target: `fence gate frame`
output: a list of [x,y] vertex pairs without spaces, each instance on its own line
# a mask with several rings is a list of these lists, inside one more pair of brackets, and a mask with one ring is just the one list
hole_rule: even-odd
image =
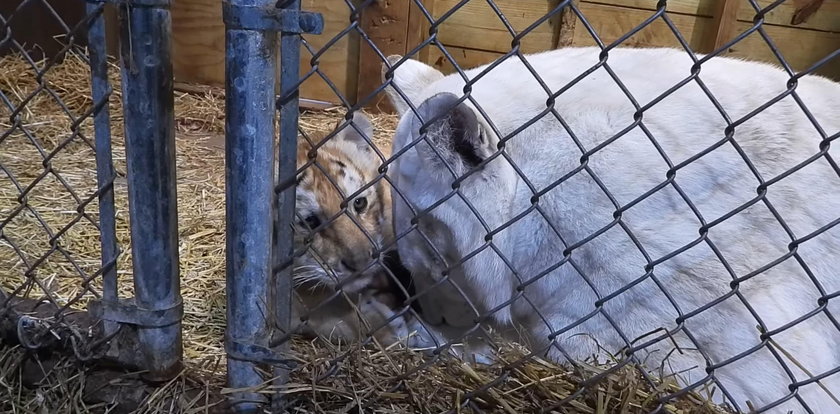
[[[180,293],[174,114],[174,98],[171,56],[171,31],[170,0],[135,0],[131,2],[117,2],[120,27],[120,64],[122,85],[129,207],[135,298],[92,302],[91,312],[106,322],[130,326],[139,348],[136,354],[131,349],[120,349],[121,360],[135,355],[143,361],[140,366],[147,370],[144,376],[149,381],[165,381],[177,375],[182,370],[182,328],[183,304]],[[105,48],[103,32],[91,52],[100,67],[105,65]],[[101,126],[97,131],[97,148],[99,133],[111,133]]]
[[[238,390],[230,398],[231,408],[238,412],[256,412],[268,402],[262,394],[247,391],[266,382],[262,369],[269,371],[276,386],[285,383],[293,363],[283,354],[288,346],[285,341],[272,341],[272,332],[285,333],[289,331],[291,312],[291,262],[294,246],[291,225],[294,216],[299,84],[300,35],[304,33],[320,34],[324,26],[321,14],[300,11],[300,1],[252,0],[226,0],[222,3],[225,28],[225,70],[226,128],[225,135],[227,327],[225,337],[228,387]],[[274,161],[275,113],[280,110],[279,160]],[[271,403],[274,412],[282,411],[282,393],[274,393]],[[279,47],[280,92],[278,100],[275,89]],[[275,167],[279,185],[275,188]]]

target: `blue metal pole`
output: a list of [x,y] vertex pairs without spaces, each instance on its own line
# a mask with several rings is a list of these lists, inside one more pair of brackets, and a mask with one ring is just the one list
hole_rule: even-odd
[[[299,33],[282,32],[280,39],[280,97],[278,108],[280,113],[279,130],[278,181],[280,185],[277,190],[274,230],[275,243],[273,253],[273,268],[278,270],[273,276],[274,289],[275,325],[284,335],[290,331],[292,298],[292,259],[294,251],[294,236],[292,230],[295,211],[295,175],[297,167],[297,152],[299,101],[300,60],[301,38]],[[278,365],[274,369],[274,382],[278,389],[287,382],[289,373],[288,368]],[[284,393],[274,393],[272,403],[275,411],[283,410]],[[301,1],[295,0],[286,2],[284,6],[286,10],[299,11]],[[275,348],[275,353],[282,355],[289,351],[289,341],[284,341]]]
[[[274,141],[276,58],[277,32],[228,27],[226,31],[226,180],[227,327],[226,338],[228,349],[235,349],[237,344],[267,344],[272,307],[268,306],[271,266]],[[255,361],[228,353],[228,387],[243,388],[258,386],[265,381],[258,371]],[[247,412],[259,409],[267,400],[260,394],[243,392],[233,396],[231,403],[237,412]],[[230,0],[231,5],[272,7],[277,0]]]
[[[135,294],[135,305],[142,310],[160,311],[175,308],[181,304],[180,290],[178,245],[172,65],[170,59],[171,43],[170,39],[171,23],[170,13],[164,2],[158,7],[120,5],[121,35],[121,65],[127,164],[127,175],[130,213]],[[182,352],[181,323],[161,327],[136,327],[149,379],[169,379],[179,371]]]
[[[89,62],[91,70],[91,82],[94,111],[93,115],[95,140],[99,210],[99,218],[103,288],[103,301],[117,303],[117,286],[116,259],[118,252],[116,237],[116,230],[113,185],[115,176],[112,155],[109,105],[111,89],[108,79],[105,28],[103,11],[106,6],[102,3],[88,3],[86,10],[89,16],[95,14],[88,31],[88,40]],[[116,331],[118,324],[111,321],[103,321],[104,334],[109,337]]]

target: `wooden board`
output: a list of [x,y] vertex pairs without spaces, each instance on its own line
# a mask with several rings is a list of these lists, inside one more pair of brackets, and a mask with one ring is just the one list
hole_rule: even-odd
[[[840,48],[840,33],[833,33],[809,30],[802,30],[790,27],[765,25],[765,30],[785,59],[795,70],[800,71],[808,68],[819,60]],[[765,61],[775,64],[779,64],[779,62],[766,42],[758,33],[753,33],[730,49],[730,55]],[[840,58],[835,58],[819,69],[816,73],[840,81]],[[740,22],[735,30],[740,33],[750,28],[752,24]]]
[[225,42],[224,25],[222,18],[221,2],[205,0],[179,0],[173,2],[171,7],[172,27],[172,59],[175,81],[193,82],[220,86],[224,85],[225,67]]
[[[432,14],[435,6],[435,0],[422,0],[423,10],[412,0],[409,6],[409,16],[407,24],[406,54],[411,54],[411,52],[422,44],[428,39],[430,23],[427,14]],[[428,61],[428,48],[426,47],[411,56],[412,58],[424,61]]]
[[[456,46],[444,46],[446,50],[462,70],[466,70],[489,63],[504,55],[501,53],[461,48]],[[428,58],[427,63],[446,74],[455,72],[455,68],[442,52],[439,48],[429,48]],[[519,59],[514,56],[508,59]]]
[[[580,3],[580,10],[605,45],[611,43],[632,30],[652,15],[653,11],[591,3]],[[681,47],[677,38],[665,22],[659,18],[622,43],[626,47]],[[668,16],[684,38],[694,50],[699,50],[705,38],[712,35],[712,19],[707,17],[700,17],[677,14],[669,14]],[[575,28],[574,45],[579,46],[587,46],[596,45],[595,41],[583,25],[579,23]]]
[[574,31],[578,21],[576,14],[574,9],[578,7],[580,2],[579,0],[571,0],[568,6],[563,9],[557,18],[557,23],[559,26],[555,31],[554,43],[553,48],[559,48],[572,46],[574,41]]
[[[798,8],[809,0],[787,0],[765,14],[764,19],[767,24],[790,26],[836,32],[840,31],[840,0],[824,0],[818,11],[808,18],[806,22],[796,25],[791,23],[793,17]],[[666,9],[668,13],[684,14],[708,17],[715,17],[717,8],[723,0],[668,0]],[[586,3],[625,7],[646,10],[655,10],[657,2],[652,0],[582,0]],[[737,7],[737,21],[752,22],[756,13],[749,0],[735,0]],[[755,0],[761,9],[765,8],[771,5],[776,0]]]
[[[824,0],[819,9],[804,22],[795,26],[791,22],[793,17],[797,10],[798,1],[787,0],[764,15],[765,24],[779,25],[833,32],[840,32],[840,0]],[[756,12],[747,0],[738,0],[740,4],[737,16],[738,20],[746,22],[752,22]],[[761,8],[765,8],[772,4],[773,0],[755,0]]]
[[[172,16],[173,62],[174,77],[178,81],[217,85],[224,85],[225,30],[222,18],[221,2],[217,0],[179,0],[173,2],[171,12]],[[350,101],[355,101],[358,59],[358,36],[352,32],[338,39],[318,60],[318,68],[337,88]],[[318,50],[350,24],[350,9],[343,1],[330,1],[302,0],[302,9],[322,13],[325,23],[324,33],[318,36],[310,35],[304,37],[313,49]],[[301,97],[309,99],[339,103],[339,99],[326,82],[316,75],[301,86]],[[302,47],[301,74],[306,73],[311,68],[310,61],[313,55]]]
[[[357,73],[359,61],[359,37],[357,32],[352,30],[341,36],[341,32],[351,24],[349,8],[345,2],[336,0],[329,1],[309,0],[303,0],[300,7],[304,10],[321,13],[324,19],[324,32],[320,35],[307,35],[303,36],[312,48],[318,51],[335,38],[339,38],[318,58],[318,68],[339,90],[348,101],[355,102],[357,90]],[[337,103],[341,102],[324,79],[316,75],[301,86],[301,97],[312,99]],[[304,48],[301,53],[301,74],[311,69],[310,61],[313,55]]]
[[[713,17],[716,5],[720,0],[668,0],[666,7],[666,12],[671,13],[694,15],[706,17]],[[617,6],[646,10],[656,10],[657,1],[649,0],[584,0],[583,2],[588,3]],[[738,0],[742,2],[747,0]]]
[[[410,2],[395,0],[384,0],[369,4],[361,13],[361,27],[370,39],[370,43],[361,40],[360,45],[357,94],[359,100],[364,100],[381,86],[381,69],[384,62],[382,58],[395,54],[402,55],[406,54]],[[364,105],[370,108],[378,108],[384,111],[391,111],[390,103],[385,98],[384,93],[379,93]]]
[[[462,48],[501,52],[509,51],[514,37],[486,1],[470,1],[448,16],[439,28],[438,37],[443,44],[457,46]],[[558,5],[560,1],[550,0],[497,0],[495,3],[504,15],[513,30],[519,33],[546,15]],[[521,39],[521,49],[527,53],[552,49],[556,43],[556,34],[558,30],[560,12],[556,14],[535,28]],[[434,17],[439,19],[459,3],[457,0],[434,0]]]
[[[712,25],[713,26],[712,33],[703,43],[703,47],[700,51],[704,53],[712,53],[724,47],[733,38],[736,27],[737,19],[737,14],[739,10],[739,0],[720,0],[714,13]],[[729,52],[725,50],[721,50],[720,56]]]
[[[797,27],[779,26],[765,23],[764,27],[786,59],[797,70],[804,70],[820,59],[840,48],[840,33],[801,29]],[[587,2],[580,5],[581,11],[590,22],[603,42],[608,43],[615,40],[635,27],[652,13],[648,11]],[[716,27],[712,18],[698,17],[668,13],[669,17],[694,50],[702,50],[709,40],[714,38]],[[681,47],[676,38],[664,22],[659,19],[623,43],[626,47]],[[730,49],[730,55],[778,64],[777,60],[763,39],[756,32]],[[840,80],[840,59],[834,59],[816,73]],[[595,42],[582,25],[578,24],[575,31],[575,45],[595,45]],[[728,41],[751,27],[751,23],[741,21],[734,23],[734,28],[724,41]],[[825,11],[821,8],[808,23],[823,24],[822,20],[815,18]],[[783,19],[780,14],[775,21]],[[794,9],[789,10],[792,15]]]
[[[173,63],[177,80],[222,86],[224,79],[224,26],[221,20],[221,8],[218,0],[178,0],[173,3]],[[788,0],[765,15],[765,27],[794,67],[800,70],[840,47],[840,0],[824,0],[822,7],[805,22],[792,27],[791,19],[804,0]],[[490,62],[510,50],[513,37],[487,1],[471,0],[449,16],[437,29],[437,37],[462,67],[469,68]],[[317,60],[318,68],[350,104],[354,105],[357,95],[366,96],[379,85],[380,58],[378,54],[355,33],[351,31],[336,40]],[[405,54],[428,38],[429,23],[418,6],[407,0],[378,0],[370,5],[371,12],[361,14],[360,25],[383,54]],[[634,28],[654,13],[656,2],[652,0],[580,0],[577,5],[605,44],[609,44]],[[722,0],[670,0],[667,5],[668,15],[692,49],[704,51],[716,33],[715,16]],[[311,47],[318,51],[351,24],[350,8],[341,0],[320,1],[303,0],[303,9],[323,13],[326,33],[318,36],[304,36]],[[514,31],[523,31],[559,5],[559,0],[496,0],[495,5],[499,8]],[[558,47],[562,17],[558,13],[536,27],[522,39],[521,48],[526,54]],[[622,44],[629,47],[681,47],[680,43],[662,19],[658,19]],[[753,36],[731,49],[733,55],[774,62],[774,56],[758,36]],[[327,82],[315,75],[302,86],[302,98],[337,103],[341,102]],[[435,46],[428,46],[412,57],[431,64],[448,73],[454,69]],[[729,0],[737,2],[736,25],[731,37],[749,27],[755,13],[747,0]],[[458,5],[459,0],[425,0],[421,3],[436,20]],[[571,36],[572,44],[578,46],[596,44],[583,25],[578,21]],[[836,78],[840,78],[840,62],[834,61],[818,72]],[[312,54],[303,49],[301,66],[302,74],[310,69]],[[774,0],[757,0],[763,8]]]

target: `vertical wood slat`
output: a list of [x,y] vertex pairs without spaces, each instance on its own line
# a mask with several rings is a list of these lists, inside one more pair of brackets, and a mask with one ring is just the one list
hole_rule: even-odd
[[[406,54],[427,39],[428,35],[429,22],[424,13],[415,1],[379,0],[368,5],[361,13],[361,26],[373,44],[383,55]],[[358,74],[358,99],[366,99],[381,83],[380,77],[382,62],[380,57],[367,42],[363,41],[360,47]],[[554,32],[550,47],[554,48],[570,46],[573,42],[576,17],[569,6],[551,18]],[[391,105],[381,94],[365,102],[365,107],[382,111],[392,111]],[[430,59],[437,54],[434,46],[427,46],[412,58],[431,64]],[[426,11],[435,17],[435,0],[425,0],[419,2]],[[555,7],[561,0],[547,0]]]
[[381,84],[380,78],[382,62],[381,56],[372,47],[376,47],[382,55],[387,56],[397,54],[402,55],[406,53],[408,34],[410,1],[402,0],[380,0],[371,3],[361,11],[361,26],[373,45],[361,38],[358,72],[357,91],[357,97],[360,103],[366,100],[365,107],[386,111],[391,111],[391,105],[384,98],[384,94],[380,93],[371,99],[367,99]]
[[[704,47],[703,53],[709,53],[718,49],[732,39],[736,30],[737,20],[737,16],[741,0],[719,0],[713,18],[713,36],[709,38]],[[723,51],[721,55],[728,53],[728,51]]]
[[572,6],[577,6],[578,0],[574,0],[560,12],[557,17],[556,31],[554,35],[553,46],[556,49],[571,46],[573,43],[577,18],[572,10]]
[[[407,43],[406,54],[428,38],[429,32],[430,24],[424,13],[416,3],[412,0],[406,0],[411,3],[409,7],[409,15],[407,31]],[[435,0],[418,0],[426,11],[433,17],[435,14]],[[429,47],[425,47],[416,55],[411,57],[424,62],[428,62],[429,58]]]

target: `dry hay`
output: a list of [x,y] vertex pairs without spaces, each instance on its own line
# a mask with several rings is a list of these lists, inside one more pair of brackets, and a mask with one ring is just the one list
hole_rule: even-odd
[[[47,293],[61,306],[73,301],[73,308],[81,308],[100,291],[100,280],[94,279],[86,290],[79,272],[91,276],[100,268],[100,247],[96,225],[99,209],[95,200],[78,213],[79,202],[70,195],[62,180],[84,201],[96,191],[94,152],[84,140],[93,141],[92,121],[87,118],[73,135],[72,120],[55,98],[59,97],[73,117],[85,113],[91,106],[89,73],[85,61],[72,54],[65,61],[48,71],[40,91],[34,68],[17,56],[0,57],[0,91],[16,105],[27,102],[20,115],[21,125],[0,140],[0,203],[0,223],[10,218],[0,239],[0,284],[6,292],[38,279],[19,294],[39,299]],[[534,358],[506,370],[501,366],[473,366],[439,356],[432,364],[420,353],[374,346],[348,348],[299,339],[293,343],[298,366],[290,383],[279,390],[295,402],[292,412],[444,412],[465,399],[465,391],[478,389],[502,377],[493,387],[477,394],[463,411],[531,412],[561,401],[577,390],[581,379],[603,371],[603,366],[590,365],[577,372]],[[177,141],[179,240],[182,295],[184,300],[184,373],[147,396],[141,412],[200,412],[213,405],[214,398],[232,391],[223,389],[225,367],[223,337],[225,324],[224,187],[224,153],[218,149],[224,135],[224,99],[221,91],[208,88],[204,93],[175,93]],[[20,349],[6,344],[0,350],[0,412],[82,412],[103,410],[105,405],[82,402],[83,389],[94,380],[92,371],[69,359],[61,360],[42,381],[32,387],[21,387],[22,371],[29,360]],[[675,389],[671,380],[652,391],[637,370],[626,366],[586,390],[557,411],[589,413],[646,412],[655,407],[656,393]],[[116,87],[110,105],[114,162],[118,177],[115,184],[118,238],[122,252],[118,262],[121,297],[132,296],[130,247],[125,178],[125,154],[118,70],[111,68],[111,84]],[[306,132],[328,131],[343,114],[342,110],[304,111],[299,122]],[[665,410],[686,413],[717,412],[690,394]],[[391,115],[375,115],[376,143],[386,148],[396,120]],[[502,359],[516,362],[526,354],[512,345],[503,350]],[[0,134],[11,128],[9,109],[0,104]],[[24,200],[30,209],[19,211],[21,190],[8,177],[12,176],[22,189],[37,181]],[[52,250],[45,224],[53,233],[70,225]],[[46,255],[29,280],[25,276],[29,265]],[[42,156],[64,146],[47,164]],[[262,392],[279,391],[266,384]],[[407,376],[415,367],[426,366],[417,372]]]

